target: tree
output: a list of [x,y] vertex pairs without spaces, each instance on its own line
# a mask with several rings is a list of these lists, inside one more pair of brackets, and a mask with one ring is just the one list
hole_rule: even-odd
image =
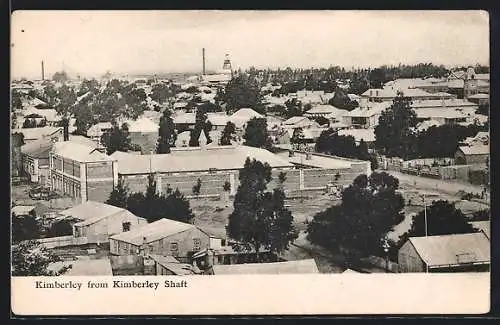
[[454,203],[444,200],[436,200],[438,201],[433,201],[431,205],[427,207],[427,222],[425,212],[423,210],[413,217],[412,224],[409,231],[400,236],[400,245],[404,244],[409,237],[422,237],[426,235],[426,222],[427,224],[427,236],[433,236],[455,234],[471,233],[475,230],[463,212],[455,207]]
[[103,134],[101,138],[101,142],[105,145],[108,156],[112,154],[116,151],[129,151],[131,144],[128,129],[127,123],[122,124],[122,127],[120,128],[114,119],[112,122],[112,127],[111,131]]
[[296,98],[291,98],[293,99],[288,99],[285,103],[286,110],[285,112],[285,116],[287,119],[296,116],[302,116],[302,115],[306,109],[302,107],[302,103]]
[[14,90],[11,93],[11,111],[17,111],[22,110],[23,107],[22,102],[21,95],[18,91]]
[[71,218],[66,218],[59,221],[54,222],[50,227],[47,232],[47,237],[53,237],[66,236],[73,235],[73,225],[77,221]]
[[202,182],[200,178],[198,178],[196,184],[193,186],[192,191],[195,196],[199,196],[201,189]]
[[355,95],[360,95],[370,88],[368,82],[364,77],[357,75],[352,79],[351,78],[350,84],[348,89],[348,93],[357,94]]
[[371,71],[370,72],[368,76],[371,88],[382,89],[383,86],[387,80],[386,75],[384,70],[380,68],[376,68]]
[[23,123],[22,128],[35,128],[36,126],[36,121],[33,119],[28,118],[26,119],[25,119]]
[[236,77],[231,79],[226,86],[223,96],[223,100],[226,104],[226,111],[233,112],[241,108],[251,108],[260,113],[264,113],[264,108],[261,102],[261,98],[260,89],[254,80],[245,75],[239,75]]
[[305,136],[302,128],[296,128],[295,130],[294,128],[293,134],[290,140],[291,143],[297,146],[298,146],[304,143],[305,141]]
[[54,254],[48,249],[36,241],[32,240],[28,241],[22,242],[12,247],[12,276],[58,276],[67,272],[71,267],[71,265],[62,267],[55,271],[49,270],[48,268],[50,264],[61,261],[61,258]]
[[170,153],[170,148],[174,146],[177,136],[175,132],[175,125],[173,120],[171,116],[171,111],[167,108],[163,113],[162,117],[160,119],[159,131],[159,136],[157,148],[156,152],[160,154],[165,153]]
[[207,139],[207,144],[213,142],[210,138],[209,133],[212,129],[212,125],[208,119],[207,114],[203,107],[199,106],[197,109],[195,119],[195,124],[193,129],[190,134],[189,146],[194,147],[199,147],[199,138],[203,130]]
[[41,233],[41,229],[39,223],[36,219],[36,216],[33,214],[16,216],[12,213],[12,242],[15,243],[26,240],[36,239],[40,238]]
[[76,94],[73,89],[68,86],[63,84],[57,92],[57,103],[55,106],[56,111],[60,116],[69,118],[72,113],[73,107],[77,100]]
[[245,139],[244,145],[267,149],[271,147],[272,142],[267,130],[267,120],[264,118],[256,118],[254,117],[248,121],[243,138]]
[[405,97],[400,93],[394,100],[393,104],[386,110],[381,113],[378,124],[375,128],[375,146],[379,149],[386,155],[390,157],[398,157],[406,159],[412,155],[415,150],[414,144],[416,135],[414,129],[417,123],[417,117],[415,112],[410,106],[411,102],[409,98]]
[[342,201],[340,205],[331,207],[315,215],[312,221],[307,227],[308,238],[311,242],[322,246],[333,251],[341,251],[349,261],[358,256],[365,256],[380,253],[382,242],[388,232],[392,230],[394,226],[400,223],[404,218],[402,210],[404,206],[404,200],[401,194],[397,192],[399,185],[399,180],[384,172],[380,173],[373,172],[369,177],[363,174],[356,177],[351,185],[342,191]]
[[231,145],[232,143],[235,139],[236,128],[235,124],[229,121],[225,126],[222,132],[221,137],[220,144],[223,145]]
[[43,127],[47,126],[47,120],[48,119],[44,118],[38,123],[37,127]]
[[475,221],[489,221],[490,219],[490,209],[482,209],[484,210],[480,210],[473,213],[472,220]]
[[356,101],[352,101],[342,89],[338,88],[335,92],[334,96],[329,100],[328,104],[329,104],[340,109],[345,109],[343,110],[351,111],[359,105]]
[[53,74],[52,79],[53,81],[58,82],[64,83],[65,82],[68,80],[68,76],[66,72],[64,71],[60,71],[62,72],[57,72]]
[[284,205],[284,194],[281,189],[276,189],[272,192],[266,191],[267,186],[271,179],[271,167],[266,163],[262,163],[254,159],[247,158],[245,162],[244,167],[240,172],[239,176],[240,184],[237,190],[234,201],[234,211],[229,215],[228,232],[230,237],[237,241],[236,248],[246,250],[254,249],[257,257],[257,261],[259,261],[259,253],[262,248],[267,249],[275,253],[281,252],[287,248],[289,243],[298,236],[292,224],[293,218],[290,212]]
[[148,184],[145,193],[138,192],[130,194],[127,200],[127,209],[131,212],[146,219],[151,223],[160,219],[165,218],[187,223],[191,222],[194,217],[194,215],[190,207],[189,202],[179,190],[172,191],[171,189],[167,189],[167,195],[159,195],[156,190],[156,182],[152,173],[148,177]]
[[129,190],[127,185],[125,183],[124,179],[120,177],[118,180],[117,186],[113,190],[110,194],[108,199],[105,203],[107,204],[126,209],[127,207],[127,203]]
[[11,169],[13,173],[13,175],[20,175],[22,171],[23,166],[22,165],[21,156],[21,146],[25,145],[24,138],[24,134],[19,132],[16,132],[11,135]]

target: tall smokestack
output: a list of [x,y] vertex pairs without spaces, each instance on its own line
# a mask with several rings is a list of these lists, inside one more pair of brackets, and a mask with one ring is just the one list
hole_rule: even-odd
[[205,68],[205,48],[202,49],[202,53],[203,67],[202,74],[205,75],[205,71],[206,73]]
[[41,70],[42,82],[44,79],[44,62],[42,59],[41,64]]

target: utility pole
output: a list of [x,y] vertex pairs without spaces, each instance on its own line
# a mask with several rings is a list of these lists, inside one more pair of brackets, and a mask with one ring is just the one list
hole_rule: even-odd
[[423,195],[424,211],[425,227],[425,237],[429,236],[428,235],[427,217],[427,213],[426,209],[427,211],[426,205],[425,192]]

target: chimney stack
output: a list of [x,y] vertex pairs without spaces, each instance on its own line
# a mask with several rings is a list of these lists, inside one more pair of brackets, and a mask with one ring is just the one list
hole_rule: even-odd
[[205,47],[204,49],[203,47],[202,52],[203,67],[202,74],[204,75],[206,74],[205,65]]
[[44,62],[42,59],[41,64],[41,70],[42,82],[44,79]]

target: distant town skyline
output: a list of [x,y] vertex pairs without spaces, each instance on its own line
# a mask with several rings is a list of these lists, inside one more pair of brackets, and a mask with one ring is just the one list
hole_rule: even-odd
[[442,64],[448,67],[460,65],[489,64],[489,26],[488,13],[481,11],[17,11],[12,15],[11,50],[11,77],[41,78],[41,60],[44,60],[46,77],[62,70],[85,77],[103,75],[107,70],[115,74],[200,73],[202,69],[202,48],[206,48],[206,68],[213,71],[221,69],[225,54],[229,54],[234,68],[246,69],[252,66],[258,68],[326,68],[330,66],[357,67],[362,68],[388,65],[426,63]]

